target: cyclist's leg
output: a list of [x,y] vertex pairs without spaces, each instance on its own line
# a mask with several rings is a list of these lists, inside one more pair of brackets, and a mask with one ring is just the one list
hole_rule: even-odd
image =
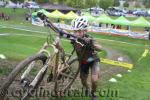
[[96,91],[97,85],[99,78],[100,74],[99,76],[100,72],[100,62],[98,61],[94,61],[91,67],[91,75],[92,89],[92,95],[93,93],[93,96]]
[[89,89],[89,85],[87,81],[89,72],[89,68],[88,64],[81,64],[80,69],[80,76],[81,82],[84,88],[85,87],[87,89]]

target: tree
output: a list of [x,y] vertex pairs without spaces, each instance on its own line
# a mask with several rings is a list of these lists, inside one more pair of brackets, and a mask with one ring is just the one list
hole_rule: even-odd
[[106,10],[108,8],[114,5],[114,0],[100,0],[99,2],[99,6],[104,9]]
[[75,3],[76,0],[71,0],[73,1],[69,0],[66,0],[65,4],[72,7],[75,7],[76,4]]
[[117,7],[120,5],[119,0],[114,0],[114,6]]
[[11,0],[12,2],[17,3],[19,1],[20,2],[24,2],[24,0]]
[[66,4],[64,3],[68,0],[58,0],[56,1],[60,4]]
[[136,1],[135,6],[136,8],[140,8],[142,6],[137,2]]
[[72,7],[79,8],[85,8],[85,4],[84,0],[66,0],[65,4]]
[[98,6],[99,1],[97,0],[89,0],[89,4],[88,2],[89,6],[89,7]]
[[[99,0],[49,0],[49,2],[57,4],[65,4],[72,7],[79,8],[87,8],[92,7],[97,5]],[[41,1],[43,0],[39,0],[37,1]]]
[[48,3],[50,1],[48,0],[35,0],[36,2],[41,3]]
[[146,8],[150,8],[150,0],[143,0],[143,4]]
[[129,7],[129,3],[127,2],[125,2],[124,5],[124,7]]

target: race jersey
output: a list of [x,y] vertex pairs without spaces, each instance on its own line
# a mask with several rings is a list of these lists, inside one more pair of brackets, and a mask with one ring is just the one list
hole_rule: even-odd
[[[59,32],[60,36],[68,39],[71,40],[71,44],[72,43],[74,48],[75,48],[79,61],[80,62],[86,62],[84,63],[90,62],[96,60],[100,61],[100,60],[97,55],[97,53],[94,47],[94,42],[95,42],[93,38],[86,34],[81,38],[82,37],[78,37],[72,34],[70,34],[63,30],[59,30]],[[76,42],[77,41],[86,45],[83,46],[80,46],[82,45]],[[89,40],[87,44],[85,42],[85,40]]]
[[[83,46],[78,43],[73,41],[74,42],[70,42],[73,44],[73,48],[74,47],[76,52],[79,59],[79,61],[83,62],[84,63],[88,63],[90,59],[90,61],[97,59],[98,59],[97,54],[94,47],[94,42],[93,37],[92,39],[89,35],[85,35],[85,36],[81,38],[88,40],[87,43],[88,41],[87,45],[85,45]],[[81,42],[82,44],[82,41],[78,41]]]

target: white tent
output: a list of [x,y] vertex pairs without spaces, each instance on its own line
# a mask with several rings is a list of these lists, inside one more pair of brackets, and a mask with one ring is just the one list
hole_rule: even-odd
[[10,0],[7,5],[4,7],[9,8],[16,8],[17,6],[18,5],[12,2]]

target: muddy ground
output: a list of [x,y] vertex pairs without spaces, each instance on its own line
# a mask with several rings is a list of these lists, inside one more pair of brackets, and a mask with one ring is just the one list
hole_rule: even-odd
[[[127,69],[125,68],[120,67],[118,66],[114,66],[102,63],[101,62],[100,71],[100,75],[99,86],[103,85],[108,82],[108,80],[118,73],[125,74],[127,73]],[[1,87],[2,83],[6,80],[6,78],[8,75],[12,70],[19,62],[20,61],[8,60],[10,59],[4,60],[0,59],[0,85]],[[107,52],[107,57],[105,58],[113,60],[118,60],[118,57],[123,57],[123,61],[125,62],[132,63],[131,59],[126,55],[125,55],[118,51],[109,47],[104,47],[104,48]],[[79,76],[78,76],[73,85],[73,86],[77,86],[75,88],[81,89],[82,87]],[[17,86],[14,81],[14,84],[10,87],[9,91],[11,91],[11,90],[15,88],[13,87],[17,88]],[[48,85],[51,83],[43,83],[45,84],[44,88],[47,89],[50,87]],[[90,84],[90,76],[88,80],[89,82]]]

